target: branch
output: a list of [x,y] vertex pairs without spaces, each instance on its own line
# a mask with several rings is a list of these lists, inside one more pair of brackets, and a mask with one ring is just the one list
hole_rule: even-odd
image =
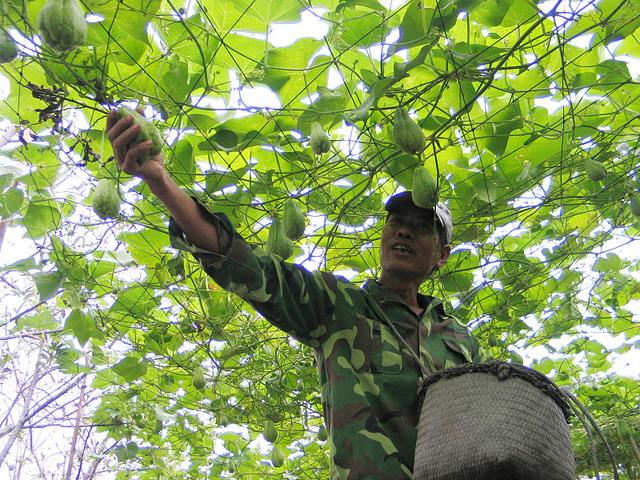
[[74,430],[71,442],[71,445],[69,455],[69,462],[67,470],[65,477],[65,480],[70,480],[73,467],[74,459],[76,452],[76,445],[80,429],[80,424],[85,403],[85,389],[86,385],[85,383],[86,377],[84,377],[80,386],[80,396],[78,401],[78,405],[76,413],[76,418]]
[[43,300],[28,308],[12,317],[8,320],[0,325],[0,327],[3,327],[17,320],[24,315],[36,309],[42,305],[46,303],[47,300]]
[[[96,455],[96,456],[88,472],[85,476],[85,480],[92,480],[95,478],[99,464],[105,458],[104,455]],[[104,448],[107,442],[107,439],[104,439],[100,444],[96,450],[101,454],[105,452]]]
[[[31,412],[27,412],[22,422],[21,428],[24,427],[24,423],[34,417],[38,413],[70,390],[86,377],[85,373],[78,376],[75,380],[69,383],[66,387],[43,403],[39,405]],[[15,427],[12,426],[0,431],[0,438],[12,431]]]
[[41,335],[50,335],[58,333],[64,332],[64,329],[58,329],[54,330],[43,330],[31,333],[27,332],[22,333],[15,335],[8,336],[4,337],[0,337],[0,341],[6,341],[10,340],[30,338],[35,339],[39,339]]
[[0,252],[1,250],[1,249],[6,230],[7,230],[8,221],[10,221],[7,219],[4,219],[0,220]]
[[39,374],[44,362],[44,338],[41,343],[40,351],[36,363],[32,379],[25,397],[24,405],[22,415],[14,427],[12,427],[12,432],[0,455],[0,465],[2,465],[12,446],[20,433],[21,430],[28,417],[31,400],[37,384],[41,378]]

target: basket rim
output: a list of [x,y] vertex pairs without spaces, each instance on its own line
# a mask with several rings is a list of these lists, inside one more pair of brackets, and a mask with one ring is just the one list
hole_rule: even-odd
[[502,381],[511,378],[521,378],[540,390],[552,399],[558,405],[568,423],[573,414],[565,394],[553,381],[543,374],[529,367],[519,364],[497,360],[476,363],[468,363],[440,370],[432,374],[425,378],[421,386],[421,396],[424,398],[429,387],[440,380],[452,378],[473,373],[480,373],[491,374]]

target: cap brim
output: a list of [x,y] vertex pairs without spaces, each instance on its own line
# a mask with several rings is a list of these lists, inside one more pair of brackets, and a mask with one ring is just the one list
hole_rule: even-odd
[[434,215],[438,222],[439,226],[443,229],[447,239],[447,243],[451,243],[451,233],[452,227],[449,213],[447,208],[443,204],[439,203],[437,208],[426,209],[418,206],[413,203],[411,191],[404,191],[390,197],[385,205],[385,209],[387,212],[392,213],[408,205],[418,209],[423,210],[427,213]]
[[426,209],[418,206],[413,202],[411,192],[409,191],[403,191],[403,192],[396,194],[389,198],[385,205],[385,210],[390,213],[396,211],[402,207],[406,205],[410,205],[416,208],[423,210],[426,212],[434,212],[435,209]]

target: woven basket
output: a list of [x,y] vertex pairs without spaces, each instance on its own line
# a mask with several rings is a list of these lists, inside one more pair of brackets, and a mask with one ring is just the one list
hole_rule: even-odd
[[418,480],[576,480],[575,464],[567,420],[570,414],[570,409],[558,387],[542,374],[523,366],[497,362],[489,362],[478,364],[469,364],[441,371],[427,378],[423,386],[424,398],[419,424],[413,479]]

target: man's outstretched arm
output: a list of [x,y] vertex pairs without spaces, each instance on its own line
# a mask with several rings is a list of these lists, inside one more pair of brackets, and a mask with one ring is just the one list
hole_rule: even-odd
[[151,191],[165,206],[173,218],[192,244],[202,249],[215,253],[220,253],[221,249],[218,232],[214,225],[207,221],[193,199],[183,192],[169,175],[164,167],[164,157],[162,153],[151,157],[142,164],[137,160],[150,150],[153,142],[149,141],[128,147],[139,131],[139,126],[133,122],[133,118],[129,115],[118,120],[116,111],[111,111],[108,116],[107,123],[107,135],[113,147],[116,160],[120,169],[129,174],[140,178],[147,184]]

